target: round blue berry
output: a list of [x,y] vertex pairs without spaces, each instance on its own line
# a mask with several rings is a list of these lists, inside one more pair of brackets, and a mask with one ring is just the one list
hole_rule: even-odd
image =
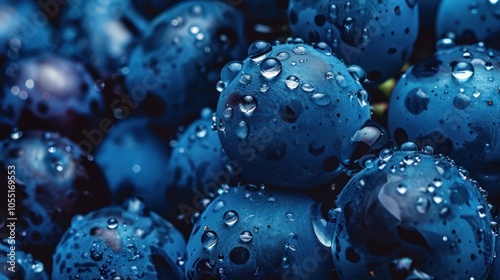
[[21,129],[43,129],[61,132],[74,140],[84,139],[84,131],[97,126],[104,115],[104,102],[101,92],[96,88],[94,80],[83,64],[64,56],[48,52],[37,54],[26,55],[18,59],[8,61],[3,70],[6,78],[0,82],[0,122],[10,122]]
[[303,188],[313,188],[330,181],[341,173],[340,162],[344,149],[350,145],[351,138],[370,118],[369,95],[358,82],[365,76],[363,70],[357,66],[347,66],[334,56],[327,44],[321,43],[311,46],[299,39],[295,40],[290,39],[284,44],[277,43],[273,45],[263,41],[257,41],[250,45],[248,52],[249,57],[242,62],[231,62],[222,69],[220,87],[221,92],[215,120],[222,146],[230,159],[238,162],[242,169],[242,175],[245,180],[282,187]]
[[226,188],[224,193],[215,199],[202,214],[195,225],[188,242],[187,250],[186,279],[236,279],[244,275],[253,279],[331,279],[333,272],[332,260],[327,248],[316,239],[309,215],[310,210],[315,202],[303,193],[292,191],[270,190],[252,185]]
[[153,212],[149,212],[144,203],[139,198],[131,198],[124,203],[123,207],[115,206],[101,209],[84,216],[78,215],[73,218],[71,225],[58,244],[56,252],[53,256],[53,262],[52,279],[182,279],[186,244],[181,234],[168,222]]
[[477,183],[467,177],[467,172],[446,157],[431,154],[432,148],[427,147],[425,152],[416,151],[416,143],[405,143],[399,151],[383,150],[378,157],[350,180],[337,199],[333,217],[335,225],[331,248],[335,267],[341,279],[446,279],[450,278],[465,279],[485,279],[493,260],[495,242],[491,224],[492,218],[488,204],[483,196],[484,191],[478,187]]
[[411,54],[413,45],[418,35],[418,8],[415,1],[394,0],[369,2],[363,0],[349,1],[332,0],[328,1],[298,0],[291,0],[289,7],[289,22],[293,36],[302,38],[308,42],[314,42],[323,41],[330,45],[336,54],[348,64],[358,64],[366,70],[370,87],[379,84],[398,73]]
[[130,73],[126,77],[126,86],[133,101],[141,103],[137,109],[139,114],[160,120],[165,126],[175,127],[190,117],[197,114],[203,107],[210,106],[214,107],[217,99],[217,93],[214,89],[217,82],[220,70],[224,64],[242,56],[246,44],[243,35],[243,15],[223,2],[188,1],[177,4],[160,15],[150,24],[143,37],[141,42],[132,53],[129,64]]
[[436,152],[448,155],[460,165],[463,165],[482,186],[493,195],[500,193],[498,186],[500,179],[499,163],[500,159],[500,143],[496,136],[500,111],[496,109],[500,103],[498,76],[500,68],[499,53],[480,44],[476,45],[457,46],[449,39],[443,39],[437,43],[438,51],[432,56],[409,68],[396,85],[392,94],[388,111],[388,128],[398,144],[408,141],[413,141],[421,148],[427,145],[432,146]]

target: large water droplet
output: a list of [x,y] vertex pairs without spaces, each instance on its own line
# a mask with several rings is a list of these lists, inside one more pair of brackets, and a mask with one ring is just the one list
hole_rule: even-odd
[[355,26],[355,22],[354,18],[350,17],[346,17],[348,18],[345,18],[343,24],[343,28],[341,36],[344,41],[345,42],[350,45],[354,46],[356,42],[356,36],[357,34]]
[[306,52],[308,52],[306,47],[302,45],[299,45],[295,46],[292,50],[295,54],[300,55],[304,55],[308,53]]
[[327,44],[323,42],[320,42],[313,45],[314,49],[318,50],[323,53],[327,55],[331,55],[332,54],[332,50],[330,46]]
[[270,88],[269,84],[266,82],[267,83],[263,83],[260,87],[259,91],[262,93],[266,93]]
[[242,69],[243,65],[241,62],[229,62],[222,68],[220,76],[221,77],[221,81],[226,85],[232,81]]
[[329,15],[330,19],[332,22],[336,22],[338,15],[338,9],[336,5],[334,4],[332,4],[329,8]]
[[227,120],[231,118],[233,114],[233,109],[229,107],[225,109],[223,113],[225,119]]
[[10,135],[11,139],[16,140],[20,139],[22,136],[23,134],[24,133],[17,128],[14,128],[11,133]]
[[292,75],[287,78],[285,84],[286,82],[287,89],[288,87],[291,91],[292,90],[296,89],[299,85],[300,82],[298,77]]
[[107,228],[110,229],[116,229],[118,226],[118,221],[114,218],[110,218],[109,220],[108,218],[107,224]]
[[276,60],[277,59],[281,61],[284,61],[288,59],[290,56],[291,55],[287,52],[285,51],[281,51],[283,52],[279,52],[276,56]]
[[[313,230],[317,239],[320,243],[326,247],[332,247],[332,240],[334,229],[335,223],[331,222],[327,222],[322,215],[321,210],[321,203],[317,203],[312,205],[309,212],[310,220],[312,224]],[[339,212],[334,210],[333,212],[336,216]],[[332,219],[336,219],[335,215]],[[293,235],[295,238],[296,236],[294,233]]]
[[279,60],[278,60],[274,58],[268,58],[261,63],[260,68],[260,72],[264,77],[268,79],[272,79],[279,75],[280,74],[282,70],[282,66]]
[[453,39],[449,38],[442,38],[444,39],[440,39],[436,44],[436,48],[437,50],[441,50],[450,49],[455,47],[455,43]]
[[452,76],[456,78],[457,80],[461,81],[465,81],[472,77],[474,73],[474,69],[473,65],[468,62],[464,62],[462,61],[453,66],[452,71]]
[[369,95],[367,91],[363,89],[360,89],[357,93],[357,99],[359,104],[363,107],[367,105],[368,105]]
[[235,224],[239,219],[239,216],[237,212],[232,210],[228,210],[230,211],[225,212],[223,216],[223,220],[224,222],[227,226],[231,226]]
[[240,236],[240,240],[245,243],[247,243],[251,241],[252,241],[253,236],[251,232],[249,231],[244,231],[242,232],[241,232]]
[[425,214],[427,211],[429,207],[429,202],[427,198],[422,196],[421,196],[419,197],[418,197],[415,203],[415,208],[419,214]]
[[257,62],[261,61],[270,55],[272,48],[271,44],[265,41],[256,41],[250,45],[248,51],[248,55],[253,61]]
[[310,85],[312,84],[306,83],[302,85],[301,88],[303,91],[308,92],[313,92],[315,90],[314,86]]
[[420,88],[415,88],[408,93],[405,99],[405,106],[408,111],[412,114],[414,115],[418,115],[427,109],[428,103],[429,105],[430,100],[429,96]]
[[349,65],[347,69],[353,78],[357,81],[361,83],[363,83],[366,79],[366,73],[364,70],[364,69],[357,65]]
[[254,97],[249,95],[245,95],[240,99],[239,106],[240,110],[246,115],[249,116],[256,110],[257,106],[257,101]]
[[462,93],[459,93],[453,100],[453,104],[455,108],[459,109],[463,109],[467,108],[470,104],[470,98],[466,95]]
[[244,73],[240,76],[239,81],[242,85],[249,85],[252,79],[251,75],[247,74],[248,73]]
[[244,139],[248,136],[249,127],[248,126],[247,122],[243,121],[240,121],[236,129],[236,134],[239,138]]
[[335,80],[338,85],[343,88],[346,88],[348,85],[348,83],[344,76],[340,74],[339,74],[335,76]]
[[319,106],[325,106],[330,104],[331,103],[331,99],[330,98],[327,94],[321,93],[315,93],[310,96],[311,101],[315,104]]
[[207,230],[209,231],[206,231],[202,234],[201,239],[202,244],[205,248],[209,250],[213,248],[217,243],[218,241],[218,237],[217,233],[211,230]]

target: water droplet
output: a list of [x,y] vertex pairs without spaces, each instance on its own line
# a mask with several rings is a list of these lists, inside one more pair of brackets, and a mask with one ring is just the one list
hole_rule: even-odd
[[258,62],[263,60],[270,55],[271,50],[272,52],[272,48],[271,44],[265,41],[257,41],[252,43],[249,47],[248,51],[248,55],[253,61]]
[[239,81],[242,85],[249,85],[252,79],[251,75],[244,73],[240,76]]
[[354,46],[357,42],[357,30],[355,27],[355,22],[354,18],[350,17],[348,17],[344,19],[342,32],[341,37],[346,43]]
[[11,133],[10,135],[11,139],[16,140],[20,139],[22,136],[23,134],[24,133],[17,128],[14,128]]
[[53,165],[54,169],[58,172],[62,172],[64,169],[64,167],[61,161],[56,161],[58,160],[54,161],[53,160]]
[[425,214],[427,211],[429,207],[429,203],[428,199],[422,196],[421,196],[417,198],[415,205],[415,209],[421,214]]
[[204,138],[207,135],[208,131],[205,125],[198,125],[195,129],[195,133],[196,137],[200,138]]
[[216,201],[214,205],[213,212],[217,212],[221,210],[221,209],[225,207],[225,203],[226,204],[224,200],[219,200],[217,201]]
[[313,86],[310,84],[306,83],[302,85],[301,88],[303,91],[308,92],[313,92],[315,90],[314,86]]
[[467,108],[470,104],[470,98],[466,95],[462,93],[460,93],[453,99],[453,103],[454,107],[461,110]]
[[281,265],[282,268],[288,268],[289,266],[289,261],[287,257],[286,256],[282,258]]
[[494,67],[492,63],[488,61],[487,63],[486,61],[485,65],[484,63],[485,69],[489,71],[493,69]]
[[494,233],[495,236],[499,236],[499,230],[500,232],[499,228],[500,228],[498,223],[494,221],[491,221],[490,225],[493,233]]
[[221,79],[220,81],[217,82],[216,86],[216,90],[220,93],[224,90],[225,86],[226,86],[224,82],[223,83]]
[[217,233],[211,230],[207,230],[202,234],[201,239],[202,245],[208,250],[212,249],[217,243],[218,241],[218,237]]
[[298,77],[292,75],[287,78],[285,84],[286,82],[286,86],[291,90],[292,90],[296,89],[299,85],[300,82]]
[[415,88],[409,92],[405,98],[404,105],[405,103],[405,107],[410,113],[414,115],[418,115],[420,114],[427,109],[428,104],[430,103],[430,99],[428,95],[420,88]]
[[381,160],[387,161],[391,159],[393,155],[393,151],[389,149],[383,149],[379,154],[380,161]]
[[442,38],[444,39],[440,39],[436,44],[436,48],[437,50],[441,50],[450,49],[455,47],[455,43],[453,39],[449,38]]
[[336,75],[335,78],[336,82],[340,87],[345,88],[348,86],[348,83],[344,76],[340,74]]
[[123,205],[123,209],[129,212],[138,214],[143,215],[147,215],[149,211],[144,202],[141,198],[137,197],[131,197],[125,201]]
[[235,61],[227,63],[223,68],[222,68],[220,76],[221,77],[221,81],[226,85],[232,81],[242,69],[243,65],[241,62],[233,62]]
[[47,149],[49,153],[55,153],[56,151],[56,147],[54,143],[52,142],[48,142],[47,145]]
[[437,204],[441,204],[443,201],[444,200],[443,197],[439,196],[435,196],[432,198],[435,203]]
[[397,192],[402,195],[404,195],[407,191],[408,190],[406,186],[403,184],[399,184],[397,187]]
[[481,94],[481,92],[480,91],[476,89],[476,91],[475,89],[472,95],[474,98],[478,98]]
[[223,216],[223,220],[224,222],[227,226],[231,226],[235,224],[239,219],[239,216],[237,212],[232,210],[228,210],[230,211],[225,212]]
[[[311,206],[309,213],[310,220],[312,224],[313,230],[317,239],[320,243],[326,247],[332,247],[332,239],[334,228],[333,229],[334,223],[327,223],[322,214],[321,207],[321,203],[316,203]],[[340,208],[337,208],[332,211],[332,218],[335,219],[337,218],[336,215],[340,214]],[[289,234],[289,238],[297,239],[297,235],[293,232]]]
[[276,56],[276,60],[277,59],[281,61],[284,61],[288,59],[290,56],[291,55],[287,52],[285,51],[281,51],[283,52],[279,52]]
[[248,132],[249,130],[247,122],[243,121],[240,121],[236,129],[236,134],[239,138],[244,139],[248,136]]
[[249,231],[244,231],[242,232],[241,232],[240,236],[240,240],[245,243],[247,243],[251,241],[252,241],[253,236],[251,232]]
[[487,215],[486,210],[487,208],[482,205],[478,205],[480,206],[477,206],[477,211],[480,218],[485,218]]
[[325,78],[328,80],[330,80],[334,78],[334,73],[330,71],[327,71],[325,74]]
[[261,63],[260,68],[260,72],[264,77],[268,79],[272,79],[276,77],[280,74],[282,70],[282,66],[278,59],[272,58],[268,58]]
[[406,142],[402,144],[400,148],[401,151],[418,151],[418,146],[413,142]]
[[330,46],[327,44],[323,42],[319,42],[319,43],[314,44],[313,48],[327,55],[331,55],[332,54],[332,50]]
[[329,15],[330,19],[332,22],[336,22],[337,21],[338,13],[338,9],[336,5],[334,4],[332,4],[329,8]]
[[109,220],[108,218],[107,224],[107,228],[110,229],[116,229],[118,226],[118,221],[114,218],[110,218]]
[[359,104],[363,107],[367,105],[368,105],[369,95],[367,91],[363,89],[360,89],[357,93],[357,99]]
[[461,81],[465,81],[472,77],[474,73],[474,69],[473,65],[468,62],[464,62],[462,61],[453,66],[452,71],[452,76],[456,78],[457,80]]
[[[247,116],[249,116],[256,110],[257,106],[257,101],[254,97],[249,95],[244,95],[240,100],[239,105],[240,111],[244,113]],[[241,122],[240,125],[241,127]]]
[[270,88],[269,84],[267,83],[263,83],[260,87],[260,89],[259,89],[261,93],[266,93]]
[[292,213],[288,212],[284,214],[286,215],[285,216],[289,221],[294,222],[295,220],[295,218]]
[[99,79],[100,80],[97,80],[94,84],[94,86],[97,91],[101,91],[103,90],[105,86],[105,82]]
[[295,54],[299,55],[303,55],[307,54],[308,51],[307,50],[305,46],[301,45],[299,45],[295,46],[292,50]]
[[347,69],[353,78],[357,81],[361,83],[363,83],[366,79],[366,73],[364,70],[364,69],[357,65],[349,65]]
[[225,109],[223,113],[225,119],[227,120],[231,118],[233,114],[233,109],[229,107]]
[[330,104],[331,102],[331,100],[329,96],[323,93],[314,93],[314,94],[310,96],[311,101],[315,104],[319,106],[325,106]]

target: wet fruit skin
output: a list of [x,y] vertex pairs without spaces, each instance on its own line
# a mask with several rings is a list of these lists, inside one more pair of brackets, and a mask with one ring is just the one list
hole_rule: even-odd
[[165,174],[168,169],[168,163],[171,150],[166,139],[160,136],[158,128],[149,119],[130,117],[112,126],[102,138],[94,133],[93,140],[97,147],[95,154],[95,161],[102,171],[110,187],[113,203],[121,204],[131,196],[138,196],[142,197],[150,209],[161,214],[166,214],[165,203]]
[[64,54],[77,56],[103,78],[109,78],[119,71],[121,67],[126,66],[131,52],[136,44],[147,25],[147,21],[132,5],[131,0],[118,0],[104,1],[92,0],[88,1],[82,0],[70,0],[62,7],[65,11],[59,24],[61,44],[58,49]]
[[416,145],[412,144],[412,149],[393,152],[387,149],[368,167],[353,177],[340,194],[336,202],[336,226],[332,241],[332,253],[336,269],[341,279],[406,279],[411,276],[426,280],[430,276],[436,279],[470,279],[485,279],[489,272],[493,259],[495,244],[491,225],[492,217],[486,201],[476,183],[466,176],[466,171],[458,167],[446,157],[423,152],[416,152]]
[[221,68],[228,62],[243,56],[247,44],[244,38],[243,17],[241,13],[222,2],[189,1],[177,4],[157,17],[146,30],[141,42],[132,53],[129,64],[130,73],[126,77],[125,83],[132,100],[140,103],[137,109],[138,113],[160,121],[166,126],[175,127],[190,118],[194,118],[203,107],[215,107],[217,96],[215,88]]
[[[37,260],[35,260],[31,254],[27,254],[20,250],[11,251],[10,247],[14,245],[15,248],[15,243],[9,243],[8,239],[3,239],[0,244],[0,262],[0,279],[3,280],[13,279],[26,280],[48,280],[49,278],[44,268],[44,264]],[[14,251],[14,256],[15,260],[13,264],[11,262],[11,257]],[[13,269],[15,271],[9,270],[9,268]]]
[[399,72],[411,54],[413,45],[417,38],[419,26],[417,1],[412,0],[364,1],[353,1],[325,0],[321,1],[305,0],[291,0],[288,12],[289,23],[293,36],[302,38],[308,42],[315,42],[322,41],[328,43],[339,56],[348,64],[358,64],[368,73],[368,78],[371,82],[366,86],[376,86]]
[[186,279],[237,279],[242,276],[246,279],[331,279],[333,272],[332,260],[327,248],[322,246],[315,237],[308,212],[315,202],[303,193],[292,191],[262,189],[252,185],[228,188],[225,193],[217,197],[202,214],[195,225],[188,242],[187,252],[186,273]]
[[86,130],[99,126],[100,121],[104,114],[104,104],[102,94],[95,88],[95,81],[82,63],[59,54],[48,52],[43,52],[23,56],[18,59],[14,59],[7,62],[2,70],[5,74],[4,78],[0,80],[0,122],[10,124],[22,130],[31,129],[42,129],[61,132],[75,141],[84,138]]
[[367,102],[368,94],[357,80],[359,76],[365,75],[362,71],[354,71],[360,67],[348,67],[331,54],[330,48],[324,44],[319,44],[313,47],[306,44],[300,39],[295,40],[289,39],[287,43],[271,45],[267,42],[257,41],[249,46],[249,57],[242,62],[228,63],[221,72],[221,93],[218,104],[215,120],[222,146],[230,159],[236,161],[241,166],[243,179],[252,182],[290,188],[313,188],[330,181],[341,173],[339,163],[343,150],[349,145],[351,137],[370,119],[370,110]]
[[130,198],[121,206],[113,206],[97,210],[85,216],[78,215],[73,218],[71,226],[64,235],[58,245],[56,252],[53,256],[54,264],[52,274],[52,279],[182,279],[186,244],[181,234],[165,219],[153,212],[149,212],[143,201],[137,198]]
[[50,41],[54,31],[51,26],[47,23],[49,19],[48,15],[38,9],[37,5],[30,1],[10,1],[2,0],[0,3],[0,17],[2,20],[2,28],[0,28],[0,67],[7,58],[14,59],[29,52],[54,47],[55,42]]
[[473,44],[479,42],[483,42],[493,48],[498,49],[500,45],[498,38],[500,34],[499,20],[500,14],[500,4],[495,0],[476,1],[472,0],[455,1],[451,0],[441,0],[437,14],[435,29],[436,29],[436,35],[438,39],[451,36],[456,40],[457,44]]
[[201,112],[201,118],[195,121],[185,128],[173,142],[172,149],[172,153],[166,166],[166,174],[162,177],[166,187],[164,200],[169,202],[163,205],[163,210],[167,212],[169,217],[177,217],[181,215],[183,221],[190,225],[195,213],[203,211],[207,203],[215,197],[219,188],[223,184],[227,184],[236,183],[236,177],[241,171],[236,163],[229,160],[223,150],[219,140],[217,132],[211,129],[212,123],[212,110],[207,108]]
[[[0,171],[2,171],[2,190],[7,194],[8,179],[6,170],[13,170],[8,166],[14,166],[16,214],[17,219],[16,228],[16,247],[23,249],[40,260],[45,261],[70,223],[72,217],[77,214],[84,214],[90,211],[107,205],[110,201],[109,191],[102,175],[94,162],[89,161],[86,156],[76,144],[66,138],[54,133],[38,131],[30,131],[23,134],[19,132],[11,134],[14,137],[1,142],[0,159]],[[2,204],[3,212],[7,213],[7,204]],[[2,223],[2,231],[6,230],[7,223]]]
[[398,82],[392,94],[388,111],[388,128],[398,144],[407,141],[416,142],[420,148],[426,145],[432,146],[436,152],[448,155],[460,165],[463,165],[480,184],[492,197],[500,193],[498,186],[500,179],[500,142],[496,136],[500,117],[500,111],[496,108],[500,105],[499,85],[497,79],[500,68],[499,53],[482,45],[472,45],[454,46],[452,41],[446,39],[438,43],[438,51],[432,56],[410,67]]

